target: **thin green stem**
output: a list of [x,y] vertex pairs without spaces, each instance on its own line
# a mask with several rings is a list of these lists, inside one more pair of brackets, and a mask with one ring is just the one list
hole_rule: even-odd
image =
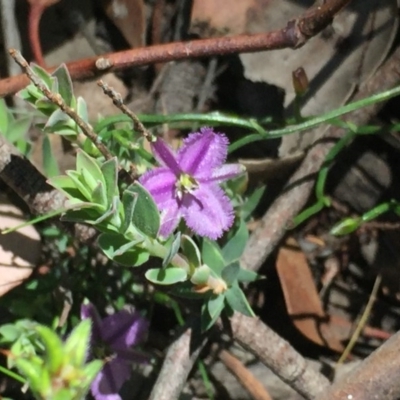
[[250,134],[230,145],[229,152],[232,152],[250,143],[280,137],[285,135],[310,129],[315,127],[323,123],[326,123],[348,113],[373,104],[387,100],[400,94],[400,86],[394,88],[378,94],[368,97],[368,98],[356,101],[334,110],[317,117],[309,119],[304,122],[279,129],[269,131],[263,134]]

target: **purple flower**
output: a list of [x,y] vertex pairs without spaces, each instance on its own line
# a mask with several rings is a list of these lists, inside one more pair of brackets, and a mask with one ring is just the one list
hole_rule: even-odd
[[161,138],[152,143],[152,148],[155,158],[162,166],[146,173],[140,178],[140,182],[151,194],[161,213],[161,220],[160,235],[166,237],[170,235],[177,226],[182,217],[185,221],[187,226],[196,234],[214,239],[221,237],[224,231],[230,228],[234,221],[233,205],[218,184],[224,181],[235,177],[244,171],[240,164],[224,164],[226,159],[229,141],[225,135],[214,132],[212,128],[204,127],[198,132],[190,134],[184,141],[183,145],[175,155],[172,150]]
[[[138,312],[132,313],[125,310],[120,311],[103,319],[101,319],[96,309],[91,303],[81,305],[81,319],[91,318],[92,322],[92,335],[91,340],[93,356],[99,356],[99,358],[106,358],[104,366],[91,385],[91,391],[96,400],[122,400],[118,393],[125,381],[130,377],[132,361],[141,362],[148,361],[147,357],[131,348],[143,340],[148,330],[148,322]],[[95,354],[100,352],[101,348],[101,354]]]

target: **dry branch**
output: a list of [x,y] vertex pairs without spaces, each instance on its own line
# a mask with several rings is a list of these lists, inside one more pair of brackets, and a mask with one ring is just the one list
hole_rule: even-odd
[[316,399],[318,395],[329,387],[329,381],[321,374],[310,367],[305,359],[287,342],[261,321],[256,318],[251,318],[236,312],[231,319],[232,333],[234,339],[254,355],[274,372],[278,376],[295,390],[307,399]]
[[[283,29],[260,34],[214,38],[183,42],[177,42],[140,48],[98,56],[66,64],[72,79],[81,79],[99,76],[107,72],[121,70],[132,67],[192,58],[215,56],[288,48],[298,48],[302,46],[313,36],[317,34],[330,24],[335,15],[352,0],[328,0],[321,6],[311,8],[298,18],[289,21]],[[15,93],[27,85],[29,81],[23,74],[15,77],[5,79],[0,81],[0,98]],[[55,67],[48,70],[53,71]]]

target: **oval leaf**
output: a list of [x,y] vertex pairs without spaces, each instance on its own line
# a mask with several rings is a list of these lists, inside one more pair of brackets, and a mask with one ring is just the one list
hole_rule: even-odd
[[147,279],[151,282],[155,284],[164,285],[170,285],[185,281],[187,278],[187,274],[185,270],[181,268],[171,267],[172,268],[162,269],[158,268],[154,269],[149,269],[145,275]]
[[247,242],[249,235],[247,227],[245,221],[241,218],[240,223],[238,228],[233,236],[224,246],[222,250],[222,254],[225,260],[226,264],[229,264],[239,259],[243,252]]
[[236,282],[225,292],[225,297],[228,304],[232,309],[250,317],[254,317],[255,315],[248,302],[243,292],[240,288]]
[[136,203],[133,214],[132,223],[142,232],[148,236],[156,239],[160,225],[160,215],[157,207],[150,193],[149,193],[140,183],[136,182],[130,186],[126,189],[133,193],[137,193],[138,197]]
[[218,277],[222,277],[221,276],[222,271],[225,266],[225,262],[222,255],[221,250],[216,242],[213,242],[207,239],[203,239],[202,246],[202,256],[203,262],[209,266],[217,275]]

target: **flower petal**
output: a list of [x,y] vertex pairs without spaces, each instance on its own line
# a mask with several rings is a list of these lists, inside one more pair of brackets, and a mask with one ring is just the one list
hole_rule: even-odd
[[161,138],[157,138],[156,142],[151,143],[151,147],[155,158],[160,164],[169,168],[174,174],[178,176],[182,172],[178,164],[175,154],[165,141]]
[[159,208],[165,203],[169,201],[174,197],[177,179],[173,172],[169,168],[165,167],[161,167],[147,172],[140,177],[139,182],[149,191],[153,198]]
[[91,392],[96,400],[122,400],[118,393],[124,383],[130,376],[131,371],[129,363],[117,357],[106,363],[94,380],[91,385]]
[[122,310],[103,319],[102,324],[102,340],[112,348],[110,349],[118,349],[129,348],[143,340],[148,328],[148,321],[137,312],[132,313],[126,310]]
[[225,135],[214,132],[212,128],[204,127],[198,132],[190,134],[184,141],[183,146],[179,149],[177,157],[178,162],[182,170],[196,178],[198,174],[202,176],[206,174],[211,175],[211,171],[215,168],[220,167],[224,162],[227,156],[227,152],[229,141]]
[[167,202],[161,205],[161,224],[159,232],[160,235],[166,238],[175,230],[181,218],[181,213],[180,206],[177,199],[174,198]]
[[231,179],[235,178],[241,174],[245,172],[245,167],[240,164],[237,163],[233,164],[226,164],[218,168],[213,170],[212,174],[207,176],[201,177],[197,176],[197,180],[202,183],[212,182],[219,183]]
[[188,227],[201,236],[205,236],[213,240],[221,237],[224,231],[230,228],[233,223],[234,219],[233,207],[228,197],[224,194],[223,190],[216,185],[212,184],[203,184],[192,194],[187,194],[184,196],[182,210],[185,221]]
[[100,317],[95,307],[92,303],[88,302],[85,299],[85,301],[81,306],[81,319],[87,319],[87,318],[91,319],[92,323],[91,340],[91,342],[95,342],[99,340],[102,336],[102,322]]

